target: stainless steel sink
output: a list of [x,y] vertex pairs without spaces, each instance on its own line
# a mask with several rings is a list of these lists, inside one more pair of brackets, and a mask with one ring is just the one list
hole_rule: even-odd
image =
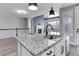
[[49,46],[55,43],[57,41],[53,40],[48,40],[48,44]]

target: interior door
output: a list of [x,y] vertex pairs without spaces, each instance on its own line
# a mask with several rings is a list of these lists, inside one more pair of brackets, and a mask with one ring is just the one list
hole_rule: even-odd
[[69,37],[69,43],[72,43],[70,44],[75,43],[74,37],[73,26],[73,9],[69,9],[71,10],[67,10],[63,12],[63,24],[64,36]]
[[61,16],[63,23],[62,21],[63,25],[62,24],[63,28],[63,36],[65,37],[64,41],[65,39],[65,55],[67,55],[70,51],[70,44],[74,44],[76,42],[74,38],[74,29],[73,24],[74,26],[73,22],[74,18],[73,20],[73,8],[68,8],[70,9],[64,9],[62,12],[62,18]]

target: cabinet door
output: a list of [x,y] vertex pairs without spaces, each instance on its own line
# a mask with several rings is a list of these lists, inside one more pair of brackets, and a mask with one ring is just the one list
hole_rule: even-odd
[[66,46],[62,45],[61,46],[61,56],[65,56],[65,51],[64,47]]
[[18,46],[17,47],[17,55],[20,56],[31,56],[31,55],[21,44],[17,41]]
[[26,49],[22,46],[22,56],[32,56]]
[[17,55],[20,56],[22,55],[22,46],[17,40]]
[[54,50],[54,46],[52,47],[46,51],[41,54],[41,56],[54,56],[55,55]]
[[55,44],[55,50],[57,50],[61,45],[62,43],[63,45],[63,40],[59,41],[59,42]]
[[55,56],[63,56],[64,54],[64,46],[62,46],[58,48],[55,52]]
[[64,39],[62,39],[62,40],[58,42],[55,46],[55,56],[63,56],[65,53],[65,46],[64,48],[65,44]]
[[41,56],[54,56],[54,52],[52,50],[48,50],[50,51],[47,51],[41,54]]

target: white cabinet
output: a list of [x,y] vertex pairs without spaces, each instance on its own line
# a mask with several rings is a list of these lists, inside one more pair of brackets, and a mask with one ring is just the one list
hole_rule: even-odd
[[64,40],[63,40],[59,41],[59,42],[55,44],[55,50],[56,50],[60,47],[62,46],[60,45],[64,45]]
[[61,56],[61,47],[59,47],[55,52],[55,56]]
[[22,56],[32,56],[26,49],[22,46]]
[[65,49],[64,44],[64,40],[62,40],[60,41],[53,46],[49,49],[41,54],[43,56],[64,56],[65,54],[65,50],[64,52]]
[[54,50],[54,46],[53,46],[46,51],[41,54],[41,56],[54,56],[55,55]]
[[64,40],[62,40],[55,45],[55,56],[64,56],[65,54],[65,50],[64,52],[65,49],[64,44]]
[[22,55],[22,46],[17,40],[17,55],[20,56]]
[[59,44],[61,45],[56,49],[55,50],[55,56],[64,56],[65,54],[63,53],[65,53],[64,49],[64,45],[63,44]]
[[64,54],[64,46],[62,46],[58,48],[55,52],[55,56],[63,56]]
[[17,53],[18,56],[32,56],[32,54],[31,54],[26,50],[22,44],[17,41],[18,46],[17,47],[18,52]]

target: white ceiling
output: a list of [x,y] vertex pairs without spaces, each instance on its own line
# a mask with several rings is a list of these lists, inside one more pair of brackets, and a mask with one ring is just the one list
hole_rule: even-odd
[[[26,3],[3,3],[5,4],[1,3],[3,4],[0,3],[0,16],[8,16],[12,17],[10,16],[14,17],[18,17],[31,18],[41,15],[48,13],[50,9],[51,5],[51,3],[38,3],[38,10],[34,11],[32,11],[28,10],[28,3],[24,4]],[[52,6],[57,13],[59,13],[59,9],[63,7],[65,7],[75,4],[73,3],[52,3]],[[16,10],[24,10],[28,13],[24,15],[16,13]]]

